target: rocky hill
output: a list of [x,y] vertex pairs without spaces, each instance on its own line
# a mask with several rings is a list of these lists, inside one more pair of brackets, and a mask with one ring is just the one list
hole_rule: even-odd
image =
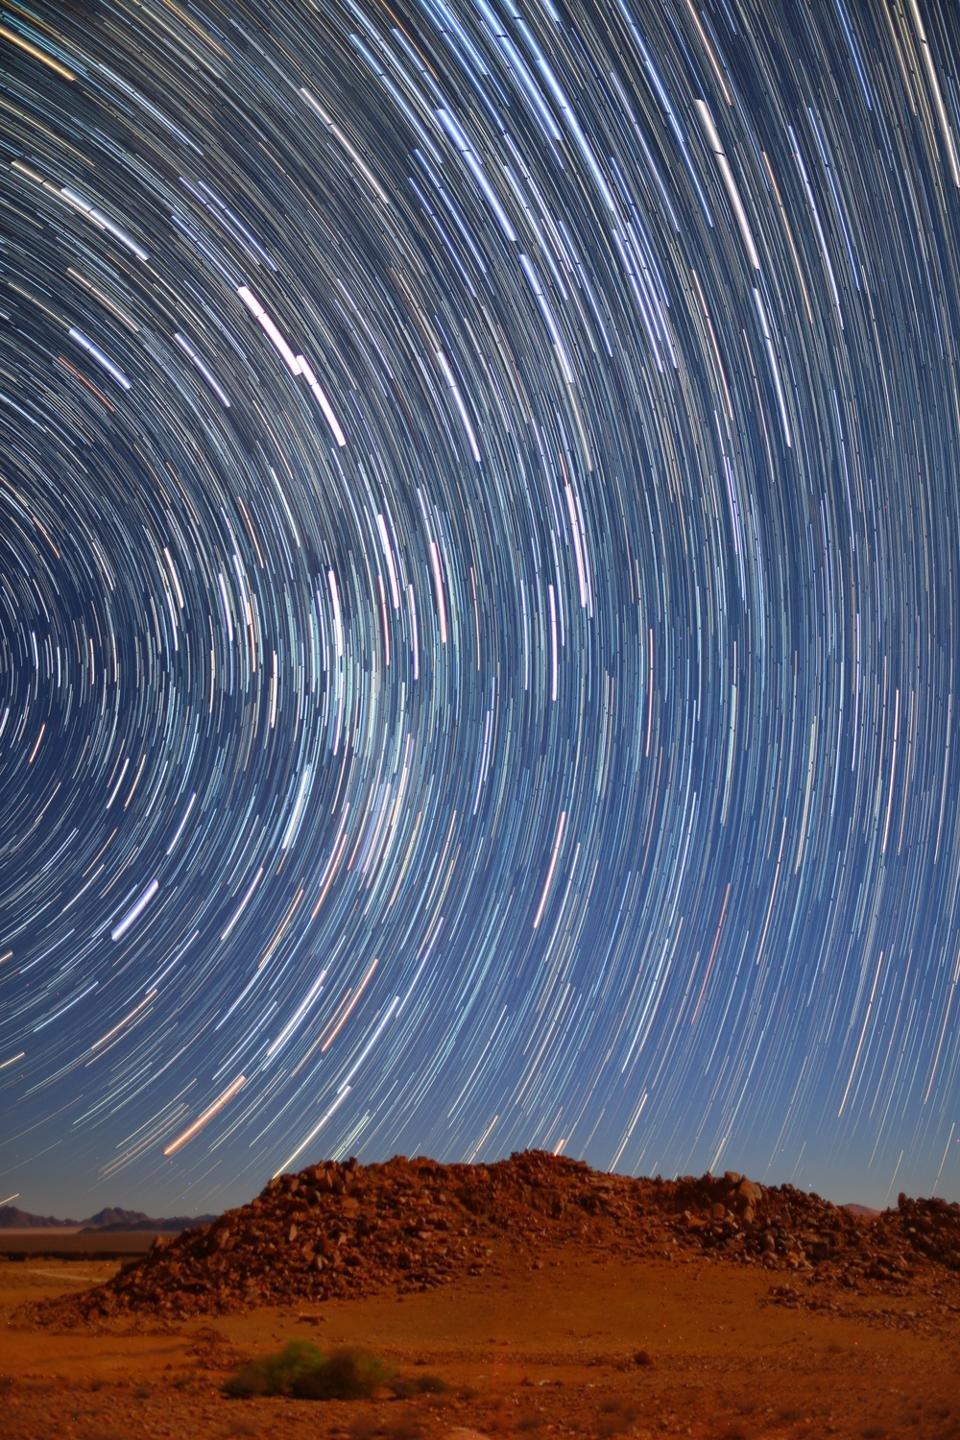
[[538,1266],[555,1249],[571,1243],[630,1257],[671,1256],[691,1249],[720,1259],[790,1272],[811,1272],[851,1286],[866,1282],[900,1283],[929,1266],[960,1272],[960,1205],[901,1196],[897,1207],[867,1221],[792,1186],[764,1187],[735,1173],[674,1180],[632,1178],[594,1172],[584,1163],[533,1151],[490,1165],[452,1165],[400,1157],[379,1165],[327,1162],[272,1180],[256,1199],[202,1228],[186,1230],[173,1240],[158,1240],[147,1256],[126,1266],[106,1285],[39,1306],[34,1317],[46,1323],[77,1323],[132,1312],[172,1317],[373,1293],[387,1289],[426,1289],[485,1269],[499,1244],[508,1240],[513,1264]]

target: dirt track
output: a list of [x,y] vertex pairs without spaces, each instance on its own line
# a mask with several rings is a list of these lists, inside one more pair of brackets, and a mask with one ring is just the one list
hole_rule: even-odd
[[[5,1440],[157,1440],[161,1437],[315,1439],[328,1436],[439,1440],[467,1427],[484,1435],[689,1436],[696,1440],[818,1440],[825,1435],[865,1440],[960,1440],[960,1309],[960,1284],[935,1296],[846,1291],[830,1294],[831,1311],[810,1311],[800,1282],[797,1306],[781,1275],[688,1256],[621,1263],[586,1249],[544,1254],[539,1268],[517,1271],[508,1246],[499,1245],[490,1271],[429,1293],[326,1301],[321,1305],[167,1323],[121,1323],[103,1331],[6,1328],[1,1342]],[[223,1399],[218,1388],[234,1362],[297,1337],[366,1347],[412,1373],[426,1366],[453,1387],[445,1397],[341,1403]],[[22,1302],[79,1288],[113,1272],[113,1264],[39,1260],[0,1264],[0,1318],[5,1323]]]

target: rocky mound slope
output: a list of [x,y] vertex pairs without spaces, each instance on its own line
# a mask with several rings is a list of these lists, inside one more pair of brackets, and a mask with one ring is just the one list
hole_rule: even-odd
[[764,1187],[734,1173],[673,1180],[632,1178],[594,1172],[584,1163],[530,1150],[491,1165],[442,1164],[429,1160],[397,1157],[383,1165],[327,1162],[272,1180],[257,1198],[206,1226],[185,1231],[174,1241],[157,1240],[147,1256],[126,1266],[107,1285],[38,1306],[32,1316],[43,1323],[72,1324],[134,1312],[169,1318],[372,1293],[389,1289],[426,1289],[483,1269],[506,1240],[516,1263],[536,1266],[559,1245],[591,1246],[627,1257],[675,1255],[680,1247],[777,1270],[814,1272],[846,1284],[905,1281],[930,1266],[960,1271],[960,1204],[900,1197],[898,1207],[867,1221],[792,1186]]

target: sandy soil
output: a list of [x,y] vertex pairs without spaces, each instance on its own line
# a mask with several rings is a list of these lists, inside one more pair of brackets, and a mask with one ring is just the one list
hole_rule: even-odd
[[[696,1440],[901,1440],[960,1440],[960,1279],[930,1293],[897,1297],[877,1291],[814,1293],[832,1309],[811,1311],[800,1281],[801,1305],[782,1295],[783,1277],[749,1267],[685,1258],[619,1262],[581,1250],[575,1256],[546,1254],[539,1267],[518,1273],[505,1251],[496,1255],[490,1272],[429,1293],[326,1302],[310,1311],[268,1309],[163,1327],[120,1322],[110,1330],[37,1331],[11,1320],[18,1305],[107,1278],[116,1266],[92,1259],[0,1261],[0,1374],[3,1440],[242,1440],[320,1440],[327,1436],[353,1440],[468,1440],[472,1436],[692,1437]],[[219,1388],[236,1361],[274,1349],[290,1338],[364,1346],[413,1375],[428,1369],[452,1387],[442,1396],[346,1403],[225,1399]]]

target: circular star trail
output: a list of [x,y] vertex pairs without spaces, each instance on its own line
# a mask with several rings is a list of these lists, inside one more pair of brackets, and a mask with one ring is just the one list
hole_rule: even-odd
[[880,1203],[898,1188],[956,1194],[960,1182],[958,598],[960,409],[960,26],[950,4],[760,4],[750,0],[395,0],[154,0],[7,4],[3,10],[0,293],[0,1041],[4,1183],[37,1209],[78,1207],[92,1194],[207,1209],[245,1196],[273,1172],[323,1156],[488,1158],[531,1144],[633,1172],[737,1167]]

